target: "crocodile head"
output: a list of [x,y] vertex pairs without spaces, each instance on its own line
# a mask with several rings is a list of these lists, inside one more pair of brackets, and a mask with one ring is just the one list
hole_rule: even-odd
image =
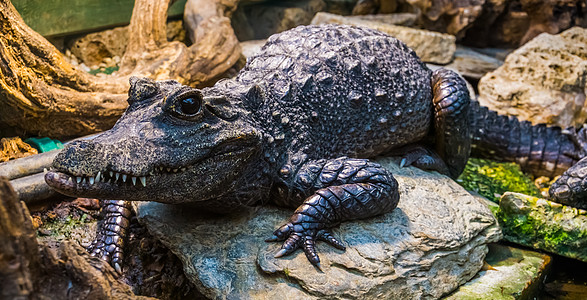
[[66,146],[56,157],[51,170],[45,175],[45,180],[51,187],[64,194],[79,197],[93,197],[105,199],[134,200],[152,200],[168,203],[179,203],[203,201],[228,193],[238,184],[237,178],[241,177],[255,165],[254,161],[260,156],[261,134],[246,121],[246,113],[236,104],[221,96],[202,95],[213,94],[214,88],[202,91],[182,85],[175,81],[155,81],[133,77],[129,94],[129,106],[113,128],[90,140],[77,141]]

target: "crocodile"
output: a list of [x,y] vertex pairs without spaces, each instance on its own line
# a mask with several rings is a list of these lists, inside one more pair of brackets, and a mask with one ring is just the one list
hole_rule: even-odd
[[[527,137],[521,136],[536,128],[513,118],[504,119],[489,113],[471,100],[464,79],[454,72],[443,68],[432,72],[403,42],[381,32],[364,28],[340,25],[313,25],[299,27],[271,36],[258,54],[250,58],[235,78],[221,80],[211,87],[200,89],[185,86],[173,80],[159,81],[134,77],[130,79],[128,108],[112,129],[90,140],[77,141],[66,146],[56,158],[45,179],[50,186],[63,194],[104,199],[106,216],[91,252],[108,261],[120,271],[124,233],[130,212],[129,201],[153,201],[191,206],[215,212],[227,213],[245,207],[272,204],[296,209],[290,219],[272,233],[266,241],[281,241],[283,246],[274,256],[281,257],[301,248],[312,265],[320,269],[320,259],[314,246],[319,239],[341,250],[346,248],[332,233],[332,228],[344,221],[366,218],[392,211],[399,202],[398,184],[391,173],[368,158],[386,154],[400,156],[400,166],[412,165],[427,170],[434,170],[455,178],[462,172],[469,157],[472,142],[486,138],[493,143],[486,154],[495,156],[500,151],[520,161],[525,159],[531,168],[541,164],[556,172],[571,167],[583,154],[577,131],[548,130],[557,134],[559,143],[556,147],[544,146],[549,140],[543,127],[530,137],[531,143],[540,142],[543,148],[526,146]],[[494,127],[496,119],[522,130],[506,136],[503,128]],[[496,129],[497,134],[484,129]]]

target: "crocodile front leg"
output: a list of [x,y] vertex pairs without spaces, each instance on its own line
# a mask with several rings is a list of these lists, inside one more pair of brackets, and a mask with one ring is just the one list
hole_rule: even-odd
[[92,256],[98,257],[110,263],[118,273],[122,273],[123,248],[128,234],[128,228],[130,224],[130,218],[132,214],[131,202],[122,200],[101,200],[101,213],[103,218],[100,222],[98,226],[97,236],[88,250]]
[[303,202],[296,210],[288,222],[275,231],[273,235],[266,241],[284,241],[280,251],[274,256],[278,257],[289,254],[301,247],[309,261],[315,266],[319,268],[320,260],[316,252],[315,245],[316,240],[323,240],[337,248],[344,250],[344,245],[332,236],[330,229],[343,221],[365,218],[390,212],[397,206],[399,199],[398,186],[397,182],[388,171],[378,164],[365,159],[355,159],[343,157],[335,159],[312,161],[302,166],[293,180],[288,196],[281,199],[281,204],[290,204]]

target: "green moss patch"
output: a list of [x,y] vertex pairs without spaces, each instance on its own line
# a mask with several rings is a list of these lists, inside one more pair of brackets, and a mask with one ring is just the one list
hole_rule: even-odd
[[508,241],[587,262],[587,211],[578,209],[542,199],[515,193],[505,193],[501,199],[497,218],[502,228],[504,238]]
[[476,192],[490,200],[498,204],[500,196],[507,192],[515,192],[540,197],[540,192],[529,177],[523,173],[518,165],[514,163],[507,163],[495,162],[490,160],[471,158],[468,162],[463,173],[457,180],[465,189]]

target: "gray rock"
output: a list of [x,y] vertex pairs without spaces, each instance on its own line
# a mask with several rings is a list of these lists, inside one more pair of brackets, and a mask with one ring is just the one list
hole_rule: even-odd
[[289,256],[277,259],[272,256],[280,249],[280,244],[263,242],[274,230],[288,219],[293,210],[273,207],[261,207],[226,216],[215,216],[195,210],[152,202],[139,203],[136,207],[139,220],[183,261],[185,272],[203,294],[210,298],[233,299],[315,299],[319,298],[340,299],[408,299],[436,298],[449,293],[470,279],[481,269],[487,250],[486,244],[500,239],[501,231],[489,209],[449,178],[435,173],[428,173],[415,168],[400,168],[389,157],[376,160],[395,174],[400,186],[400,205],[392,213],[364,220],[344,223],[334,230],[347,245],[345,253],[323,243],[317,244],[323,272],[313,267],[300,250]]
[[360,19],[351,17],[349,18],[342,16],[320,12],[312,19],[312,24],[324,24],[328,23],[361,26],[379,30],[395,37],[403,42],[415,51],[422,61],[439,64],[446,64],[452,61],[456,48],[455,39],[452,35],[400,26],[392,25],[388,23]]
[[489,252],[486,257],[487,267],[480,271],[474,279],[461,286],[453,293],[444,299],[449,300],[490,299],[495,300],[518,299],[535,299],[538,295],[541,283],[547,275],[550,269],[551,259],[549,255],[533,251],[497,244],[491,244],[489,247]]
[[582,125],[587,119],[587,29],[575,27],[557,35],[543,33],[509,55],[503,65],[494,71],[485,75],[479,82],[479,102],[483,105],[502,114],[513,115],[523,120],[527,120],[533,123],[545,123],[558,125],[564,128],[573,125]]
[[449,64],[446,67],[454,69],[460,74],[466,77],[479,80],[487,73],[493,71],[502,65],[503,61],[497,59],[486,55],[469,48],[462,46],[457,46],[454,60]]

